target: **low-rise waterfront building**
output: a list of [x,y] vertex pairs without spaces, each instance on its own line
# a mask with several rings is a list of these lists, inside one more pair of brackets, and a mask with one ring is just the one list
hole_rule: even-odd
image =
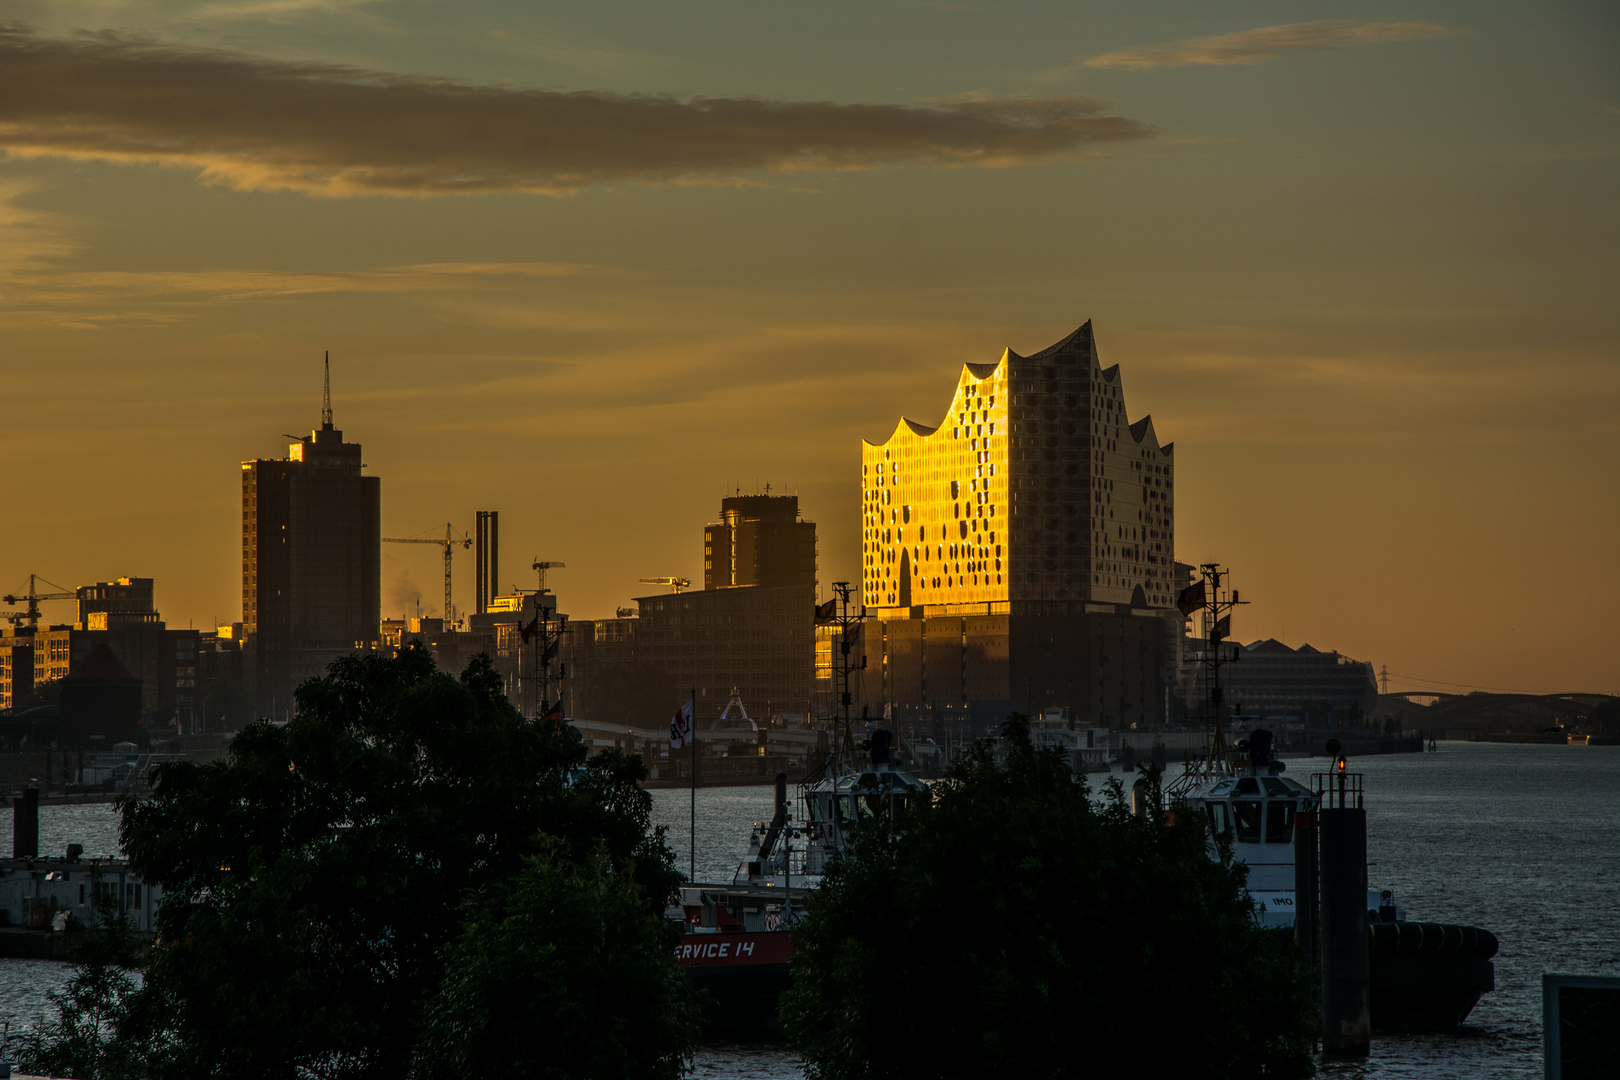
[[[1332,651],[1319,650],[1306,643],[1295,649],[1269,638],[1236,648],[1237,662],[1222,664],[1221,677],[1225,700],[1245,716],[1281,721],[1290,720],[1312,725],[1359,724],[1373,715],[1377,702],[1377,685],[1373,665]],[[1202,667],[1193,676],[1193,701],[1204,701]],[[1204,647],[1194,640],[1194,648]]]

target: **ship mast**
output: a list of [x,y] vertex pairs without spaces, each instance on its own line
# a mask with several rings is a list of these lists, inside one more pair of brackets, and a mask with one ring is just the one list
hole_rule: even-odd
[[858,660],[852,655],[854,646],[854,630],[861,625],[864,607],[860,615],[850,612],[850,597],[852,590],[850,582],[833,582],[833,588],[837,602],[836,613],[830,622],[840,628],[833,648],[831,662],[839,697],[838,706],[839,731],[834,751],[840,766],[854,759],[854,742],[850,727],[850,708],[852,701],[849,678],[854,671],[864,669],[866,665],[864,647]]
[[1202,621],[1203,647],[1200,657],[1206,691],[1204,712],[1209,738],[1207,765],[1213,771],[1219,764],[1227,775],[1233,774],[1225,725],[1229,713],[1220,677],[1221,666],[1237,661],[1241,650],[1234,645],[1230,657],[1223,655],[1223,642],[1231,635],[1231,611],[1242,603],[1236,590],[1227,590],[1225,583],[1231,572],[1215,562],[1200,565],[1203,586]]

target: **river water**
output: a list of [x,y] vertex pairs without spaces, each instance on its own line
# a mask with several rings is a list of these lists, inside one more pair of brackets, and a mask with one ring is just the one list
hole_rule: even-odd
[[[1532,1078],[1541,1076],[1540,977],[1545,973],[1620,975],[1620,747],[1558,747],[1446,742],[1436,752],[1359,758],[1351,766],[1366,775],[1371,886],[1392,889],[1410,918],[1477,925],[1495,932],[1502,945],[1495,962],[1497,990],[1485,996],[1458,1035],[1375,1035],[1371,1060],[1361,1064],[1325,1063],[1321,1076],[1400,1080],[1424,1078]],[[744,852],[751,824],[771,816],[771,788],[701,788],[697,794],[697,879],[728,880]],[[41,850],[54,853],[70,842],[84,843],[87,854],[113,854],[117,846],[115,811],[106,805],[41,808]],[[25,1025],[40,1014],[48,991],[60,985],[68,969],[51,962],[0,960],[0,1020]],[[769,1047],[706,1047],[693,1065],[695,1077],[784,1080],[804,1075],[790,1049]],[[653,792],[655,822],[665,825],[683,871],[689,865],[690,792],[667,788]],[[1327,769],[1326,758],[1288,761],[1289,774],[1308,785],[1311,773]],[[0,842],[10,833],[10,810],[0,810]]]

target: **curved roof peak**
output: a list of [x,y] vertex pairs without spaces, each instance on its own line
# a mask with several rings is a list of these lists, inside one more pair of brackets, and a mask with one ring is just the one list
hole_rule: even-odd
[[1094,351],[1094,343],[1091,320],[1087,319],[1082,325],[1059,341],[1035,353],[1030,355],[1029,359],[1038,359],[1053,355],[1063,350],[1072,343],[1079,342],[1088,347],[1086,351]]
[[902,417],[902,423],[911,430],[912,433],[924,437],[931,435],[938,430],[938,425],[932,426],[928,426],[914,421],[906,417]]

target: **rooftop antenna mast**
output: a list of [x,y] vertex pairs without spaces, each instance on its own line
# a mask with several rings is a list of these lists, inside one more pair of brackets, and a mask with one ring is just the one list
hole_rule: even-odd
[[325,352],[325,373],[323,395],[322,420],[323,430],[333,430],[333,417],[330,392],[330,364],[329,351]]

